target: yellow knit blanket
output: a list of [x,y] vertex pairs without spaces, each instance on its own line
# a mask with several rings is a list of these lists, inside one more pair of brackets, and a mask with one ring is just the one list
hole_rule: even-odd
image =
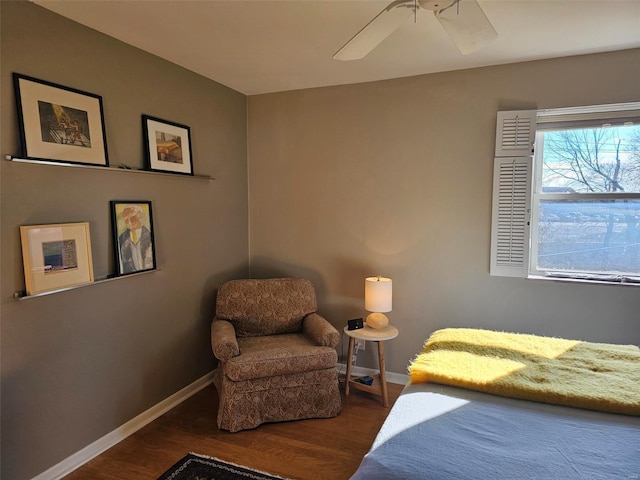
[[454,328],[435,331],[425,344],[423,350],[409,366],[410,383],[432,382],[451,385],[503,396],[601,411],[631,415],[640,415],[640,348],[632,345],[616,345],[474,329],[461,329]]

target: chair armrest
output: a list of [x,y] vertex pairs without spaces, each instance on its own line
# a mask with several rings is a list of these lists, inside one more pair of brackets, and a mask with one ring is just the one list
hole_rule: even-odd
[[340,338],[338,331],[323,317],[316,313],[312,313],[303,318],[303,331],[304,335],[317,345],[322,346],[328,346],[334,348],[338,345]]
[[211,325],[211,344],[213,352],[216,358],[223,362],[227,361],[232,358],[239,355],[239,348],[235,333],[235,328],[229,321],[215,318],[214,319]]

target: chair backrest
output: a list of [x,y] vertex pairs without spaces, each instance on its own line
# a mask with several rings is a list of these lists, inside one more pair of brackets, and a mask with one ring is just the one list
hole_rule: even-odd
[[317,310],[317,301],[313,284],[309,280],[290,278],[279,278],[275,279],[250,279],[229,281],[222,285],[218,292],[216,303],[216,317],[230,321],[234,326],[238,337],[256,336],[298,332],[302,330],[302,321],[305,316]]

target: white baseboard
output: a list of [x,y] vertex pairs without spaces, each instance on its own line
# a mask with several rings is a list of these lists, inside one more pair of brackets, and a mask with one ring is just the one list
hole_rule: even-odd
[[56,480],[62,478],[145,426],[185,400],[209,385],[213,378],[213,371],[209,373],[137,416],[120,427],[101,438],[35,477],[31,480]]
[[[405,385],[409,382],[409,378],[408,374],[401,374],[393,372],[386,371],[385,374],[387,382],[396,384]],[[371,375],[369,376],[376,375],[380,372],[375,369],[367,368],[363,367],[353,366],[352,375],[358,376]],[[346,374],[346,364],[338,363],[339,373]]]

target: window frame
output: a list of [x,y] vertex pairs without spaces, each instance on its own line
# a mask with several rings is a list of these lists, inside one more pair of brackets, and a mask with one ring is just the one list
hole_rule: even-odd
[[542,192],[543,154],[543,133],[552,130],[568,130],[575,128],[603,127],[618,125],[640,125],[640,101],[619,104],[599,105],[529,111],[536,114],[532,142],[533,151],[529,154],[524,150],[518,160],[530,163],[529,211],[527,221],[527,236],[525,246],[526,264],[520,268],[516,265],[501,265],[496,262],[498,229],[501,225],[497,220],[498,201],[500,189],[498,178],[498,171],[501,165],[510,160],[498,147],[502,139],[505,115],[523,114],[527,111],[498,112],[496,143],[496,157],[494,161],[494,177],[490,274],[494,276],[508,276],[535,279],[545,279],[580,282],[633,285],[640,286],[640,273],[636,276],[615,275],[602,272],[583,273],[566,270],[539,270],[537,266],[540,204],[545,200],[616,200],[633,199],[640,200],[640,193],[618,192],[585,193],[571,192]]

